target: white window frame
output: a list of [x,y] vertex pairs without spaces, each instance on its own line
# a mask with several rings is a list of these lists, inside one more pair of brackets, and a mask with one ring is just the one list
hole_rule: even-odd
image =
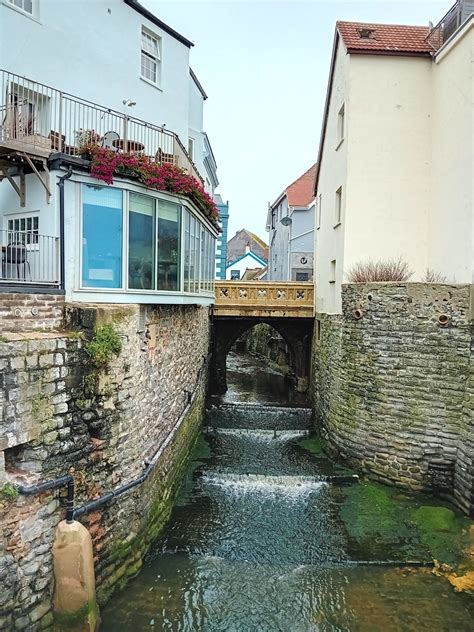
[[[140,67],[140,77],[145,81],[157,87],[161,87],[161,50],[162,42],[161,37],[144,26],[142,25],[140,37],[141,46]],[[143,70],[143,60],[145,59],[154,65],[155,80],[147,75]],[[153,41],[155,42],[156,46],[153,46]]]
[[344,140],[345,134],[345,103],[343,103],[340,108],[338,112],[337,119],[337,137],[336,148],[337,150]]
[[[37,250],[39,247],[39,234],[40,236],[39,227],[39,211],[34,211],[29,213],[5,215],[4,218],[5,236],[7,241],[9,233],[23,233],[26,235],[31,235],[32,239],[28,240],[28,237],[25,241],[25,244],[28,250]],[[31,221],[32,228],[23,230],[20,228],[10,227],[10,222],[16,222],[20,223],[22,219],[25,220],[26,225],[30,219]],[[35,229],[33,225],[35,218],[37,226]]]
[[[35,18],[37,13],[37,9],[36,4],[38,0],[5,0],[5,4],[22,13],[23,14],[33,18]],[[24,7],[27,2],[31,7],[31,11]]]
[[338,227],[342,223],[343,213],[343,187],[341,186],[335,191],[335,221],[334,228]]

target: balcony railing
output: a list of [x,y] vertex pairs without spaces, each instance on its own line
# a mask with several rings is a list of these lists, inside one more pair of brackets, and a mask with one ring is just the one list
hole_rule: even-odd
[[314,313],[314,284],[309,282],[285,282],[229,281],[215,281],[215,298],[214,315],[219,316],[263,316],[286,317],[312,317]]
[[153,160],[160,163],[170,163],[185,170],[199,181],[203,180],[183,145],[175,133],[133,117],[60,91],[45,85],[0,69],[0,144],[10,149],[35,150],[41,155],[53,152],[60,152],[77,157],[83,140],[93,140],[96,144],[114,151],[125,151],[148,156]]
[[0,284],[17,285],[36,285],[59,286],[60,282],[59,247],[59,239],[53,236],[41,235],[31,231],[0,230],[1,263],[0,278]]
[[436,51],[445,43],[473,12],[474,4],[472,0],[457,0],[456,2],[443,17],[437,25],[431,28],[426,38],[428,42],[433,48]]

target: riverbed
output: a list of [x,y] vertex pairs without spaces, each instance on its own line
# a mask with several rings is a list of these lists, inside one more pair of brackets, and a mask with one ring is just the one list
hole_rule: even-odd
[[438,631],[473,632],[474,602],[466,593],[456,593],[445,577],[433,574],[433,557],[456,567],[463,564],[470,523],[450,505],[424,496],[414,496],[360,479],[355,473],[328,458],[319,439],[311,432],[311,416],[302,398],[293,394],[285,381],[248,356],[232,356],[228,374],[229,390],[221,404],[209,411],[172,516],[160,539],[154,544],[139,575],[103,609],[101,631],[170,630],[174,631],[249,632]]

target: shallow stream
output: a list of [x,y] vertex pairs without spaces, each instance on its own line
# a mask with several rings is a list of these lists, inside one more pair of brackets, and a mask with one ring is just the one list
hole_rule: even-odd
[[[178,500],[165,531],[150,552],[141,573],[103,608],[101,631],[130,631],[153,630],[229,632],[383,631],[441,631],[472,632],[474,616],[473,598],[456,592],[445,578],[433,575],[431,565],[435,553],[453,564],[461,563],[469,522],[447,505],[419,496],[413,497],[385,487],[358,480],[353,473],[327,458],[310,430],[310,410],[291,407],[291,398],[282,379],[276,387],[259,364],[245,357],[240,373],[236,356],[228,401],[210,411]],[[259,402],[279,401],[283,408],[252,403],[252,392]],[[437,521],[433,532],[433,515]]]

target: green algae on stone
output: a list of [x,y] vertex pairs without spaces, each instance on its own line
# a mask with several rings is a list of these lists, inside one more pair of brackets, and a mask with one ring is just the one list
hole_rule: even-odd
[[432,557],[444,563],[453,564],[459,563],[462,559],[464,555],[464,546],[463,527],[467,526],[469,522],[467,518],[457,517],[453,511],[447,507],[439,506],[429,506],[423,505],[414,511],[411,515],[412,520],[419,530],[421,539],[430,552]]
[[306,450],[315,455],[325,455],[325,445],[321,437],[313,436],[314,437],[309,437],[301,440],[296,443]]

